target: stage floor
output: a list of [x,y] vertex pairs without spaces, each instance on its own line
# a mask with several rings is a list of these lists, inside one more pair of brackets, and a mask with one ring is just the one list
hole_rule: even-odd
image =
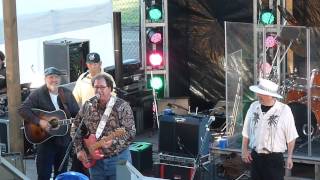
[[[311,151],[309,156],[308,153],[308,145],[307,140],[302,142],[299,138],[296,142],[295,148],[294,151],[293,158],[298,160],[315,161],[315,164],[318,164],[320,160],[320,137],[313,138],[313,139],[311,143]],[[226,148],[220,148],[218,142],[214,142],[212,145],[212,151],[210,152],[214,153],[218,152],[220,153],[224,151],[229,152],[241,153],[241,149],[242,137],[241,135],[236,135],[228,138],[228,144]]]

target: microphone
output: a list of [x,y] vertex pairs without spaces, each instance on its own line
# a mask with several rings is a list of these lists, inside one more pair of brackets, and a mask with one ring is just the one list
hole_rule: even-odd
[[100,94],[96,93],[98,94],[94,94],[96,95],[92,97],[87,101],[91,102],[98,101],[100,98]]

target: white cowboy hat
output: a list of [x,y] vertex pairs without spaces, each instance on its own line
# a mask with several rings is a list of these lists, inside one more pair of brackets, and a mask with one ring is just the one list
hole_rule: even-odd
[[269,80],[265,79],[259,79],[259,83],[258,85],[254,85],[249,87],[250,90],[256,93],[270,96],[278,98],[283,98],[277,91],[279,86],[275,83]]

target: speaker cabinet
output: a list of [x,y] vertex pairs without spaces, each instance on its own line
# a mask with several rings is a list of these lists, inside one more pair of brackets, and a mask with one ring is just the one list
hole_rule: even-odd
[[9,122],[8,117],[3,117],[3,119],[0,119],[0,142],[2,145],[2,147],[0,147],[0,151],[3,152],[9,152],[10,143],[9,140]]
[[[207,137],[205,139],[206,130],[206,126],[209,120],[209,116],[198,116],[188,115],[182,116],[168,115],[160,116],[159,144],[159,151],[176,155],[181,156],[191,157],[195,157],[199,154],[204,155],[209,153],[209,133],[207,133]],[[202,140],[203,138],[203,146],[202,144]],[[200,150],[202,145],[202,151]]]
[[62,84],[68,83],[76,81],[80,74],[86,71],[87,67],[86,66],[86,56],[89,52],[89,41],[87,40],[75,39],[66,38],[62,39],[58,39],[43,42],[44,54],[44,69],[52,66],[57,68],[63,71],[68,75],[62,76],[61,81]]
[[151,143],[143,142],[133,142],[130,146],[129,148],[131,153],[132,161],[133,166],[141,172],[143,172],[146,170],[151,170],[152,168],[153,161],[152,160],[152,145]]
[[194,179],[192,179],[192,176],[194,172],[194,168],[193,167],[189,167],[176,165],[167,164],[163,164],[159,163],[161,164],[156,164],[155,167],[157,170],[157,177],[166,179],[181,180],[212,180],[214,179],[213,174],[213,167],[212,163],[207,164],[203,167],[198,167],[196,173],[195,171]]

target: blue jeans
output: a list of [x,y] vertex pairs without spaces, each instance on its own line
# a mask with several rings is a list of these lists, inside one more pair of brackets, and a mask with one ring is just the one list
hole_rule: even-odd
[[98,160],[96,162],[95,166],[89,169],[90,175],[90,180],[116,180],[116,166],[118,161],[121,160],[126,160],[130,162],[131,163],[132,162],[130,153],[129,148],[124,150],[119,154],[119,155],[104,159]]

